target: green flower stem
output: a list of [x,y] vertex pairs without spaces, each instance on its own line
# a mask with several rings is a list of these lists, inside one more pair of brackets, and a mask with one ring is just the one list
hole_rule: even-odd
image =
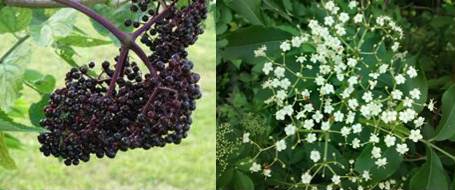
[[455,156],[451,154],[439,147],[429,141],[423,139],[421,140],[420,141],[433,148],[436,150],[437,150],[448,157],[454,161],[455,161]]
[[0,59],[0,64],[3,63],[6,58],[17,48],[23,43],[31,36],[29,35],[27,35],[23,37],[18,39],[18,41],[3,55]]

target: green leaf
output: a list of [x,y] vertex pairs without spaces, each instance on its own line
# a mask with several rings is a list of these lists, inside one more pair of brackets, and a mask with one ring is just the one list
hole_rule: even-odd
[[44,76],[40,73],[38,71],[27,69],[24,74],[24,79],[26,83],[36,90],[41,94],[45,94],[50,93],[54,90],[56,82],[56,80],[53,76],[49,75]]
[[427,148],[427,160],[425,163],[410,180],[410,190],[448,190],[447,174],[446,173],[437,154],[430,148]]
[[25,125],[14,122],[7,121],[3,119],[0,118],[0,131],[20,132],[41,132],[45,131],[45,130],[41,128],[25,126]]
[[233,168],[229,168],[218,177],[217,178],[217,183],[216,181],[217,187],[225,187],[230,184],[234,176],[235,170]]
[[262,19],[260,7],[261,7],[261,0],[227,0],[225,1],[226,5],[243,17],[248,20],[251,24],[256,25],[263,25],[263,21]]
[[11,157],[10,155],[7,147],[4,140],[4,133],[1,133],[0,131],[0,165],[4,167],[6,169],[16,169],[17,167],[14,161]]
[[372,179],[375,181],[381,181],[388,178],[396,172],[400,166],[402,160],[402,156],[393,148],[387,148],[381,147],[383,157],[387,158],[387,164],[383,167],[378,167],[375,163],[376,159],[372,158],[371,153],[373,146],[371,145],[367,145],[358,157],[355,163],[355,170],[360,173],[362,173],[365,171],[369,171]]
[[59,39],[58,42],[64,45],[76,47],[91,47],[109,44],[112,42],[110,41],[108,41],[94,38],[86,36],[75,34]]
[[222,58],[230,60],[238,59],[242,59],[245,61],[252,61],[254,58],[254,51],[263,45],[267,45],[267,52],[271,57],[273,52],[279,52],[279,46],[281,42],[288,39],[293,36],[289,33],[279,29],[269,27],[253,26],[238,30],[229,34],[226,38],[228,40],[228,44],[222,53]]
[[254,190],[254,184],[250,177],[242,172],[240,171],[236,171],[234,177],[233,184],[234,182],[234,189],[237,190]]
[[7,147],[13,149],[22,149],[23,145],[24,146],[20,141],[20,140],[11,135],[7,133],[4,133],[4,141]]
[[30,62],[31,55],[29,45],[24,43],[18,47],[10,54],[0,64],[0,109],[5,111],[9,111],[14,104],[15,100],[19,97],[19,92],[22,88],[24,68],[23,70],[24,64]]
[[76,52],[72,47],[64,45],[58,45],[58,42],[55,49],[55,53],[60,57],[68,64],[72,67],[79,67],[79,66],[74,59],[74,55],[76,55]]
[[32,13],[31,9],[21,8],[9,7],[5,7],[1,9],[0,14],[0,34],[5,33],[12,33],[20,31],[24,29],[28,26],[31,21],[32,17]]
[[453,86],[446,90],[443,95],[442,98],[442,117],[437,128],[438,129],[435,136],[432,139],[440,141],[448,139],[455,135],[455,85],[453,85]]
[[48,94],[44,94],[39,102],[34,103],[30,106],[29,111],[29,117],[32,124],[36,126],[40,126],[39,121],[44,118],[44,108],[48,103],[50,95]]
[[37,22],[37,24],[32,24],[30,27],[30,31],[33,39],[38,45],[46,47],[51,45],[58,39],[69,35],[73,32],[76,19],[77,15],[77,11],[70,9],[65,8],[58,11],[45,21],[41,23]]

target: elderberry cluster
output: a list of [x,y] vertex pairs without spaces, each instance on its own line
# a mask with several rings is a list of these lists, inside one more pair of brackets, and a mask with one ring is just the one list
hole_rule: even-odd
[[[152,147],[162,147],[169,143],[179,144],[186,136],[192,122],[191,115],[196,108],[195,100],[201,98],[201,92],[198,83],[200,76],[192,71],[194,64],[188,60],[185,48],[194,43],[198,35],[202,33],[200,26],[202,19],[206,18],[207,10],[203,0],[195,0],[191,5],[182,9],[171,7],[171,13],[148,32],[156,31],[154,37],[148,35],[141,40],[153,51],[148,56],[152,66],[157,71],[156,75],[150,74],[142,74],[137,63],[127,59],[120,73],[120,77],[115,80],[116,64],[112,64],[106,61],[101,64],[102,70],[100,76],[93,76],[95,63],[91,62],[86,66],[71,69],[67,74],[65,80],[65,87],[56,90],[50,97],[49,104],[44,108],[45,118],[39,123],[49,131],[39,135],[38,140],[41,144],[40,150],[46,156],[52,155],[63,159],[66,165],[77,165],[82,161],[89,161],[91,154],[95,154],[99,159],[105,156],[112,158],[120,151],[138,148],[148,149]],[[148,9],[149,2],[143,1],[134,1],[131,11],[148,11],[149,16],[155,13]],[[112,80],[115,88],[110,90]]]

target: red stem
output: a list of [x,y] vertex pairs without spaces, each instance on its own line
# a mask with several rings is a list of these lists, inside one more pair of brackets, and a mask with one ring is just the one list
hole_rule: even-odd
[[174,0],[171,4],[166,7],[163,11],[153,17],[146,23],[141,27],[135,31],[132,35],[132,39],[136,39],[138,36],[142,35],[145,31],[149,30],[151,26],[159,20],[160,20],[169,12],[172,7],[177,1],[178,0]]
[[131,50],[136,53],[139,58],[143,61],[149,70],[153,78],[156,78],[157,74],[156,70],[151,64],[149,60],[147,55],[146,54],[142,49],[137,43],[133,42],[131,45]]
[[107,29],[123,43],[121,44],[126,44],[130,43],[131,40],[130,35],[120,30],[108,20],[94,11],[89,8],[81,3],[77,1],[71,0],[54,0],[57,2],[67,6],[75,9],[83,13],[96,21]]
[[168,91],[174,93],[175,97],[177,95],[177,91],[173,89],[165,87],[158,87],[154,89],[147,102],[142,109],[142,113],[145,114],[149,107],[150,106],[157,95],[158,91]]
[[124,65],[128,55],[129,49],[123,46],[122,46],[120,51],[120,55],[118,59],[118,61],[116,65],[114,74],[110,82],[109,88],[108,89],[107,96],[112,96],[113,92],[115,89],[116,82],[118,79],[123,70]]

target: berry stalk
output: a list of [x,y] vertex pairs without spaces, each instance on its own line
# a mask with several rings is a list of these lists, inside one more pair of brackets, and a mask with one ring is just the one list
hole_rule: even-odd
[[146,23],[140,28],[135,31],[132,35],[132,38],[135,39],[146,31],[150,29],[151,26],[159,20],[163,19],[177,1],[178,0],[173,0],[171,4],[166,6],[163,11],[156,15]]
[[128,55],[129,49],[126,47],[122,46],[120,51],[120,55],[116,66],[115,69],[114,74],[110,82],[107,94],[108,97],[112,96],[118,78],[123,70],[124,65]]

